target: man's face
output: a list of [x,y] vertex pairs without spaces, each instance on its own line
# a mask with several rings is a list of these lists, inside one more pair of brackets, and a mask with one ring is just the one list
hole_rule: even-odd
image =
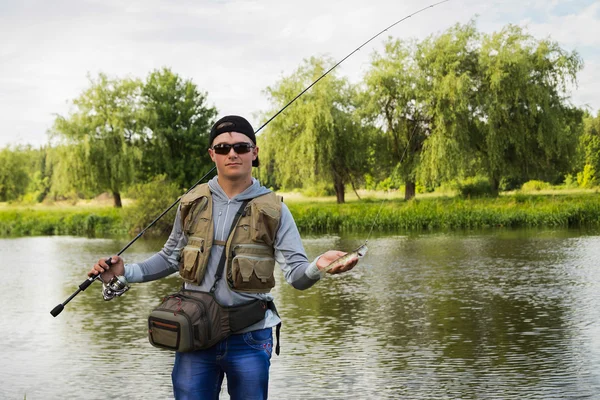
[[214,140],[211,147],[208,151],[211,158],[216,165],[219,177],[233,180],[237,180],[243,178],[248,178],[251,176],[253,160],[257,158],[258,152],[258,147],[254,147],[247,153],[238,154],[234,148],[229,149],[228,154],[218,154],[214,149],[216,145],[229,144],[246,143],[253,146],[252,140],[246,135],[236,132],[229,132],[218,135]]

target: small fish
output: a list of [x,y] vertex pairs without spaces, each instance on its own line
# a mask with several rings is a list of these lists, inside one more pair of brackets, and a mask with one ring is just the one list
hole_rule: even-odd
[[332,262],[327,266],[320,271],[322,277],[325,276],[326,272],[331,269],[339,265],[343,265],[351,259],[354,258],[362,258],[367,254],[368,249],[366,242],[353,251],[342,256]]

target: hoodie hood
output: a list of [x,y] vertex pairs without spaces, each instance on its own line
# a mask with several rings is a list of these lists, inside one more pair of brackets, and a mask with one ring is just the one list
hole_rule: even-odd
[[237,195],[230,200],[221,187],[218,182],[218,176],[214,176],[208,183],[210,190],[213,195],[214,201],[225,201],[223,202],[235,201],[240,202],[245,200],[249,200],[268,193],[272,191],[262,186],[258,180],[252,177],[252,185],[243,192]]

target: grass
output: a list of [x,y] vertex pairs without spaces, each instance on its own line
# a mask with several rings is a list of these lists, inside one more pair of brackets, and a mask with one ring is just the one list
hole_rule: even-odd
[[[559,191],[555,190],[530,193],[519,192],[504,194],[498,197],[468,199],[452,196],[431,194],[418,196],[410,201],[405,201],[401,192],[361,192],[361,201],[352,193],[348,193],[346,204],[337,204],[334,197],[307,198],[295,193],[280,193],[293,214],[299,229],[303,233],[368,232],[375,221],[375,230],[380,232],[463,229],[505,227],[565,227],[600,226],[600,194],[594,191]],[[0,204],[0,236],[59,235],[99,236],[104,235],[126,235],[129,229],[123,219],[124,209],[115,209],[109,204],[80,204],[75,206],[62,204],[29,206]]]
[[[497,198],[465,199],[454,197],[441,197],[418,199],[407,201],[395,199],[384,201],[375,225],[377,230],[387,232],[413,230],[454,229],[497,227],[569,227],[589,225],[596,226],[600,225],[600,196],[596,194],[572,195],[519,195],[501,196]],[[324,203],[293,202],[288,205],[294,216],[299,229],[306,232],[325,232],[368,231],[375,220],[382,201],[364,200],[360,202],[349,202],[343,205]]]

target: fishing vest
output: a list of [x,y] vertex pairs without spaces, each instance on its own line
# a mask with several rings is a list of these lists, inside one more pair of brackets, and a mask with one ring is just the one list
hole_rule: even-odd
[[212,197],[208,184],[201,184],[183,196],[181,200],[181,217],[183,233],[188,237],[188,242],[182,251],[179,266],[180,275],[185,281],[197,284],[201,283],[205,275],[212,246],[217,245],[225,246],[226,257],[225,272],[227,283],[231,289],[238,292],[255,293],[267,293],[275,286],[274,271],[275,264],[274,249],[274,241],[281,216],[282,198],[271,192],[250,200],[237,224],[232,230],[225,242],[214,240],[213,206]]

